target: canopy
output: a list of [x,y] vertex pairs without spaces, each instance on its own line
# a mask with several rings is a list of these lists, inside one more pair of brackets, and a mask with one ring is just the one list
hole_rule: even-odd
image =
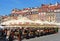
[[9,20],[1,23],[1,25],[11,25],[18,24],[16,25],[21,24],[27,24],[25,25],[29,24],[29,25],[33,23],[34,24],[40,24],[41,25],[45,24],[48,25],[46,24],[50,25],[48,24],[60,25],[60,23],[57,23],[45,21],[37,20],[33,21],[25,17],[22,17],[16,20],[12,19],[13,20]]
[[11,20],[3,22],[2,21],[1,25],[6,25],[15,24],[15,20]]
[[43,23],[43,21],[39,20],[35,20],[34,23],[37,23],[42,25]]
[[50,22],[46,21],[44,21],[43,24],[50,24]]
[[33,23],[33,21],[28,19],[29,18],[23,17],[21,18],[16,20],[12,20],[6,21],[0,24],[5,25],[16,24],[25,24],[26,22],[31,23]]

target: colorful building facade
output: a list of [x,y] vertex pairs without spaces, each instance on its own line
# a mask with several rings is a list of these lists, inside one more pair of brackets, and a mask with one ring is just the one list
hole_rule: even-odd
[[53,5],[51,4],[45,5],[47,4],[42,4],[42,6],[40,7],[30,8],[26,8],[22,10],[16,8],[12,10],[11,15],[11,17],[14,17],[12,18],[17,19],[18,16],[21,15],[28,18],[32,20],[39,20],[52,22],[56,22],[58,20],[57,17],[57,13],[60,14],[60,4],[58,3],[54,4]]

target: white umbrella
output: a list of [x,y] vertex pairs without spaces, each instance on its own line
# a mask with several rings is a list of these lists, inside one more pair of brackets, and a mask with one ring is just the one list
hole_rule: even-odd
[[1,23],[1,25],[8,25],[10,24],[6,22],[2,22],[4,23]]
[[34,22],[33,21],[28,19],[29,18],[23,17],[20,19],[16,20],[16,23],[22,22],[23,24],[27,22],[30,23]]
[[20,24],[24,24],[24,20],[19,19],[14,21],[17,21],[15,23],[17,24],[22,23]]
[[60,25],[60,23],[53,23],[56,25]]
[[2,21],[1,25],[7,25],[14,24],[15,20],[11,20],[3,22]]
[[39,24],[43,24],[43,21],[39,20],[35,20],[34,22]]
[[12,20],[14,19],[1,23],[3,25],[8,25],[15,24],[19,24],[19,23],[23,24],[27,22],[32,23],[34,21],[27,19],[29,18],[23,17],[21,18],[16,20]]
[[43,24],[49,24],[51,23],[47,21],[43,21]]

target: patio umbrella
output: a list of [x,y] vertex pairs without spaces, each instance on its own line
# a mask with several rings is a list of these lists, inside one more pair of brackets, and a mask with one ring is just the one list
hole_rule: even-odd
[[39,20],[35,20],[34,23],[43,24],[43,21]]

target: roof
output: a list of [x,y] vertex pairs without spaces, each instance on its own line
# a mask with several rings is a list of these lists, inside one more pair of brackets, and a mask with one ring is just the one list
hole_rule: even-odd
[[25,8],[22,10],[16,9],[18,10],[14,12],[13,10],[12,13],[13,14],[22,14],[22,15],[26,14],[26,12],[30,11],[28,10],[40,9],[37,11],[42,12],[48,12],[50,9],[50,11],[53,10],[51,11],[55,10],[60,9],[60,4],[53,4],[55,5],[49,4],[43,4],[41,7],[37,8],[31,8],[33,9],[29,8]]

